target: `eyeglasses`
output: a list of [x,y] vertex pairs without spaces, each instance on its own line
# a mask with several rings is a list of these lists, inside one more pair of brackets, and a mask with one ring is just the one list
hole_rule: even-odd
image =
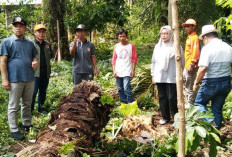
[[168,33],[160,33],[160,35],[168,35]]
[[192,27],[192,25],[186,25],[183,27]]

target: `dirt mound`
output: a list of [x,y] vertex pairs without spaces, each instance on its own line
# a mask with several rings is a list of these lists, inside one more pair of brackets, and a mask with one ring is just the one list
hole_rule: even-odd
[[76,86],[71,94],[63,98],[59,107],[56,111],[52,113],[51,119],[46,127],[38,136],[35,144],[19,152],[16,156],[26,156],[24,155],[33,156],[59,156],[57,149],[63,145],[72,142],[77,146],[83,148],[88,148],[92,146],[95,141],[100,139],[100,133],[107,123],[109,119],[110,108],[108,104],[103,105],[100,100],[100,98],[103,93],[97,83],[93,81],[83,81],[82,83]]

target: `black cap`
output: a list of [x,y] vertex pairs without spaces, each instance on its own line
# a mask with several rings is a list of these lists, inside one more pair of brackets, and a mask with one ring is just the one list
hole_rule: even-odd
[[86,26],[83,24],[79,24],[76,29],[76,31],[81,30],[85,30],[86,32]]
[[26,26],[26,21],[21,18],[22,17],[15,17],[13,20],[12,24],[15,25],[17,23],[21,23],[21,24]]

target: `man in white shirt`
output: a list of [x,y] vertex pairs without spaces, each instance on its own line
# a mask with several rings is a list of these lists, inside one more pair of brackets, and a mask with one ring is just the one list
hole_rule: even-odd
[[130,80],[131,77],[134,77],[135,73],[135,69],[137,61],[137,54],[135,46],[133,43],[127,41],[127,37],[128,33],[126,30],[122,29],[118,32],[118,37],[119,43],[117,43],[114,47],[113,53],[112,62],[114,77],[116,78],[116,82],[121,102],[125,103],[129,103],[133,102],[132,93],[131,91]]
[[216,30],[213,25],[206,25],[202,27],[202,34],[200,35],[200,39],[203,40],[204,46],[202,50],[198,66],[200,66],[192,89],[196,92],[201,81],[202,83],[200,88],[197,94],[194,105],[199,107],[199,111],[208,111],[206,105],[211,101],[212,112],[215,118],[213,119],[208,118],[204,120],[214,125],[219,129],[220,129],[222,121],[222,110],[225,100],[231,89],[232,84],[230,76],[231,72],[232,54],[232,47],[218,38],[218,34]]

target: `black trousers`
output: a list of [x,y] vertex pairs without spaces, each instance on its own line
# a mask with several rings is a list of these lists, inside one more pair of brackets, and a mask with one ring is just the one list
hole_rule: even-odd
[[162,115],[163,119],[170,121],[170,111],[172,116],[174,119],[174,115],[178,112],[177,103],[177,95],[176,84],[172,83],[157,83],[158,90],[158,94],[159,100],[160,108]]

